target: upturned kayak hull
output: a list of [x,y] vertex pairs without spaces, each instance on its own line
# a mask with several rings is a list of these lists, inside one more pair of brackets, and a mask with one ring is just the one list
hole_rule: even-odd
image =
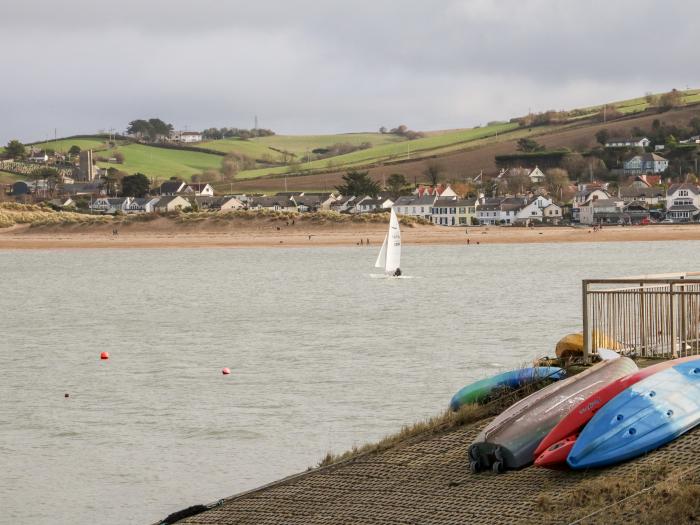
[[[570,436],[579,434],[596,413],[612,399],[627,388],[659,372],[679,364],[695,361],[700,361],[700,356],[692,356],[684,358],[665,361],[643,369],[614,381],[595,392],[570,411],[552,430],[542,441],[535,451],[536,465],[551,468],[555,457],[560,457],[561,451],[555,455],[548,454],[542,461],[538,461],[540,456],[544,454],[553,446],[566,440],[569,450],[573,447]],[[561,461],[566,462],[566,455]]]
[[597,412],[580,434],[567,460],[570,468],[579,469],[608,466],[633,458],[656,449],[700,424],[700,362],[695,360],[680,364],[656,373],[624,390]]
[[459,390],[452,398],[450,402],[450,409],[456,411],[463,405],[475,403],[480,403],[486,401],[491,395],[500,390],[507,389],[516,389],[533,382],[547,378],[547,379],[558,380],[563,378],[565,374],[564,370],[558,367],[530,367],[502,373],[476,382],[466,386]]
[[545,435],[575,406],[600,387],[637,370],[636,366],[632,360],[623,358],[602,362],[577,375],[550,385],[519,401],[494,419],[479,435],[469,450],[470,466],[473,472],[489,468],[495,471],[521,468],[533,462],[535,450]]

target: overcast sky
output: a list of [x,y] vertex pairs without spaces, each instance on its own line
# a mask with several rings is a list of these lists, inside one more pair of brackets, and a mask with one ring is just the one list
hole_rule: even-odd
[[0,16],[0,143],[16,137],[26,142],[52,136],[56,127],[60,136],[115,128],[121,131],[134,118],[160,117],[179,129],[230,126],[252,128],[256,114],[261,125],[282,133],[320,133],[371,130],[403,124],[419,130],[467,127],[539,110],[568,108],[636,96],[672,88],[699,87],[700,1],[606,0],[357,0],[338,2],[331,0],[118,0],[22,0],[3,5]]

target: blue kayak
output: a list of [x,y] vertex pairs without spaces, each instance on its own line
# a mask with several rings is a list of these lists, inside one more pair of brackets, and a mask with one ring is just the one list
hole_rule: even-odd
[[538,380],[547,379],[557,380],[562,379],[565,375],[565,371],[558,367],[530,367],[502,373],[476,382],[466,386],[459,390],[452,398],[450,404],[450,409],[456,411],[465,404],[480,403],[486,400],[496,391],[506,389],[516,389]]
[[611,465],[630,459],[654,450],[690,430],[700,423],[700,359],[674,366],[653,375],[624,390],[600,409],[582,431],[566,461],[572,469],[581,469]]

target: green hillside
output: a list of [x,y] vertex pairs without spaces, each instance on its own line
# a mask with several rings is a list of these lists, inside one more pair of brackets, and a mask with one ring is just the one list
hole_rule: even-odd
[[38,149],[51,149],[57,152],[67,153],[71,146],[75,145],[79,147],[83,150],[92,149],[93,151],[104,150],[108,148],[109,146],[106,140],[99,137],[93,138],[80,138],[70,139],[72,138],[45,141],[32,144],[31,147]]
[[[495,123],[483,127],[427,132],[424,138],[408,141],[403,137],[386,133],[352,133],[325,135],[276,135],[245,140],[227,139],[203,142],[194,146],[223,153],[235,152],[260,162],[259,167],[238,173],[237,179],[252,179],[265,176],[289,173],[334,171],[432,156],[465,149],[474,149],[490,143],[555,132],[576,125],[595,116],[605,106],[597,105],[573,110],[563,114],[563,123],[538,126],[534,128],[520,127],[517,122]],[[114,167],[128,173],[142,172],[150,177],[165,179],[176,176],[187,179],[206,170],[219,170],[223,159],[222,155],[178,149],[166,149],[120,140],[116,148],[110,147],[103,136],[66,138],[34,143],[34,147],[51,149],[63,153],[73,145],[95,151],[97,157],[109,158],[118,150],[125,158],[124,164],[98,163],[101,167]],[[615,108],[621,113],[630,115],[651,109],[645,96],[605,104],[609,108]],[[345,154],[322,158],[312,153],[314,149],[327,148],[340,143],[348,143],[356,146],[368,142],[372,147]],[[683,104],[700,104],[700,89],[681,91]]]
[[340,143],[350,144],[356,146],[365,143],[370,143],[373,147],[405,141],[403,137],[391,134],[371,133],[348,133],[344,134],[320,135],[277,135],[244,140],[232,138],[203,142],[196,146],[226,153],[235,152],[259,160],[274,162],[280,162],[284,159],[281,152],[285,151],[290,153],[299,159],[304,158],[308,155],[314,158],[313,150],[319,148],[327,148]]
[[107,157],[118,151],[124,155],[124,164],[115,164],[103,162],[98,162],[99,166],[104,168],[113,167],[128,173],[143,173],[150,177],[165,179],[172,177],[179,177],[189,180],[192,175],[201,173],[206,170],[217,170],[221,167],[222,157],[218,155],[183,150],[167,149],[132,143],[126,146],[122,146],[100,154]]
[[[418,157],[428,153],[432,154],[450,147],[456,146],[460,147],[477,140],[495,136],[517,129],[519,124],[511,123],[506,123],[477,128],[468,129],[433,135],[419,139],[385,144],[335,157],[302,163],[298,168],[304,170],[338,169],[385,161],[399,160]],[[240,172],[237,178],[254,178],[270,174],[283,174],[290,169],[286,166],[251,170]]]

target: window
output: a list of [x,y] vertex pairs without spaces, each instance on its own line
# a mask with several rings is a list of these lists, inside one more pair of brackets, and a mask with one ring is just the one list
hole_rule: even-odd
[[459,213],[462,214],[466,213],[466,208],[462,207],[459,208]]

